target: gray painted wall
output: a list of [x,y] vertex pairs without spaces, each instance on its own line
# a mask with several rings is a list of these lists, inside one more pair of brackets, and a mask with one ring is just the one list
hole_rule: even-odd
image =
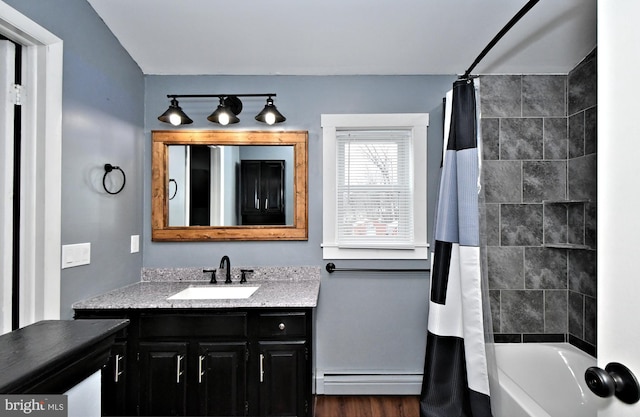
[[[91,265],[61,270],[61,318],[72,318],[71,304],[76,301],[139,280],[143,253],[130,254],[130,235],[142,234],[143,125],[144,91],[144,79],[141,71],[85,0],[44,1],[40,0],[4,0],[11,6],[60,38],[64,41],[62,135],[62,244],[91,242]],[[101,188],[105,162],[120,166],[127,175],[126,188],[118,195],[109,195]]]
[[[146,76],[144,194],[144,267],[216,266],[223,255],[229,255],[233,266],[302,265],[325,265],[320,247],[322,240],[322,153],[320,118],[322,113],[381,113],[430,112],[428,159],[429,181],[428,215],[431,220],[436,194],[441,153],[442,123],[442,99],[454,80],[453,76]],[[309,240],[302,242],[205,242],[188,243],[150,242],[150,131],[175,128],[156,120],[169,104],[166,94],[266,93],[276,92],[275,105],[288,118],[284,124],[271,127],[256,122],[253,118],[264,107],[264,99],[245,99],[240,123],[223,129],[270,129],[307,130],[309,135]],[[324,272],[317,312],[316,367],[324,371],[339,370],[407,372],[421,373],[423,367],[427,317],[428,278],[426,274],[340,273],[329,274]],[[195,122],[186,129],[218,129],[222,127],[208,122],[205,117],[215,109],[216,101],[182,99],[179,104]],[[426,267],[426,263],[414,261],[335,261],[341,267]]]

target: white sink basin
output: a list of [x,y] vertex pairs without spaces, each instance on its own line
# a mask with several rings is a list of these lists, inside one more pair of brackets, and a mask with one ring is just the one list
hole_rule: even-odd
[[169,300],[206,299],[245,299],[250,297],[259,287],[255,286],[209,286],[205,287],[190,287],[175,294],[167,298]]

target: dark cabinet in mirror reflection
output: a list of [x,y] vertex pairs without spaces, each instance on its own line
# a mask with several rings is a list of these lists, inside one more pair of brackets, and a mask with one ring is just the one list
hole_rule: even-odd
[[281,160],[270,161],[266,160],[242,160],[241,165],[241,184],[240,188],[241,200],[241,211],[242,225],[286,225],[285,219],[284,194],[284,183],[285,161]]
[[189,222],[191,226],[206,226],[210,225],[210,202],[211,198],[210,194],[211,180],[211,154],[208,146],[192,146],[190,152],[190,175],[191,179],[190,184],[190,202],[189,207],[190,211]]

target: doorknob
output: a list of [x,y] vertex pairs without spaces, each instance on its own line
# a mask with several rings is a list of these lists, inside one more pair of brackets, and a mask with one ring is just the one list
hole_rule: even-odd
[[604,370],[598,367],[591,367],[586,370],[585,375],[585,380],[590,390],[595,394],[601,397],[609,397],[614,395],[622,401],[628,404],[633,404],[639,401],[640,397],[640,386],[634,374],[626,367],[619,363],[613,362],[606,365]]

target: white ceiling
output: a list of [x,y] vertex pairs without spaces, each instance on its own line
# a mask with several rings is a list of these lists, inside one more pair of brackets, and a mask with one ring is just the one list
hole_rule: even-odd
[[[467,69],[485,46],[528,1],[524,0],[237,0],[87,0],[146,74],[323,75],[362,74],[461,74]],[[500,42],[473,71],[477,74],[566,73],[579,62],[596,46],[597,0],[541,0]]]

